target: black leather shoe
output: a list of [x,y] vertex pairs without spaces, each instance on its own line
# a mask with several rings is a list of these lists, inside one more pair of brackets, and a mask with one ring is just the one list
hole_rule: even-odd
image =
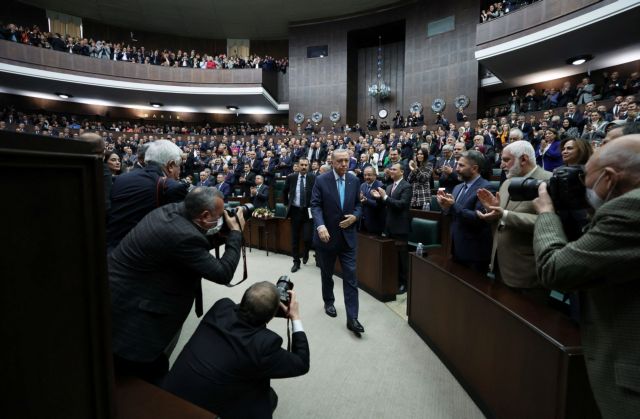
[[325,312],[328,316],[332,317],[336,317],[337,316],[337,312],[333,304],[325,304]]
[[357,334],[364,333],[364,327],[360,324],[358,320],[354,318],[355,319],[348,319],[346,324],[348,329],[353,332]]
[[306,265],[309,259],[309,254],[308,252],[303,256],[302,262]]
[[397,295],[405,294],[407,291],[407,287],[404,285],[400,285],[400,286],[397,292]]
[[300,268],[300,263],[298,262],[296,263],[294,263],[292,269],[291,267],[291,272],[293,273],[297,272]]

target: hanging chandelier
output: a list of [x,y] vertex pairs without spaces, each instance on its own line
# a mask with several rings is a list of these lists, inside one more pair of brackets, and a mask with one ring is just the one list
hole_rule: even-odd
[[377,52],[377,79],[376,83],[372,83],[368,88],[368,92],[370,96],[375,97],[380,99],[384,99],[390,96],[391,88],[384,81],[382,77],[383,60],[381,36],[379,36],[379,44]]

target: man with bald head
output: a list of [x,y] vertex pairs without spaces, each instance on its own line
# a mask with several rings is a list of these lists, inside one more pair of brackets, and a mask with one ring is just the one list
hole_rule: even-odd
[[586,164],[584,181],[587,199],[595,211],[587,231],[576,241],[568,242],[547,190],[546,184],[541,185],[534,206],[539,215],[534,228],[534,251],[539,279],[544,286],[554,289],[580,291],[581,325],[582,340],[589,377],[595,398],[603,418],[635,418],[640,408],[640,308],[640,176],[640,134],[623,136],[597,150]]

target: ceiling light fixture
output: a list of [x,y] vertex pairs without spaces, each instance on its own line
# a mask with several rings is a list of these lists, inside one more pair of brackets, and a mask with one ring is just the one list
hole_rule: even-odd
[[238,106],[232,105],[227,105],[226,108],[231,111],[236,111],[240,108]]
[[158,102],[150,102],[150,105],[155,108],[159,108],[163,106],[163,104]]
[[70,94],[66,93],[55,92],[57,93],[54,94],[63,99],[68,99],[72,97],[74,97]]
[[585,55],[581,55],[573,57],[572,57],[566,60],[567,64],[569,64],[577,66],[581,65],[593,59],[594,58],[593,56],[588,54],[583,54]]

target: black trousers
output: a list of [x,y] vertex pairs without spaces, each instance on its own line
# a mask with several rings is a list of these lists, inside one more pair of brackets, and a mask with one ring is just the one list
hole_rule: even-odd
[[304,255],[308,255],[312,242],[312,221],[308,215],[308,209],[299,207],[291,206],[289,212],[292,224],[291,231],[292,255],[295,263],[300,263],[300,239],[302,238],[304,245]]

